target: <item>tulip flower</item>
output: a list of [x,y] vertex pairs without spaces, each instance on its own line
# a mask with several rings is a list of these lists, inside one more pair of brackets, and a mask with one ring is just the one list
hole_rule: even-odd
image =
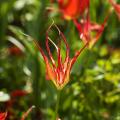
[[3,112],[5,113],[0,113],[0,120],[5,120],[7,116],[7,112]]
[[83,14],[86,9],[89,8],[89,0],[58,0],[59,7],[60,11],[63,15],[64,18],[68,20],[72,19],[76,19],[78,17]]
[[76,20],[74,20],[74,23],[77,28],[79,32],[80,38],[85,44],[88,43],[88,47],[90,48],[93,47],[94,44],[98,41],[101,36],[103,32],[108,19],[109,14],[108,16],[107,14],[107,16],[102,24],[95,23],[90,21],[90,19],[88,15],[87,19],[83,19],[79,22]]
[[[50,61],[49,61],[47,56],[44,53],[42,49],[35,40],[35,44],[40,51],[44,59],[46,67],[46,71],[49,77],[57,88],[59,90],[63,88],[69,81],[70,73],[71,69],[77,58],[84,49],[86,48],[87,44],[87,43],[85,44],[83,48],[82,47],[79,51],[78,50],[75,54],[73,58],[70,58],[69,53],[70,49],[69,51],[69,46],[64,35],[63,34],[59,29],[53,22],[52,24],[48,29],[46,33],[46,49],[50,58]],[[58,30],[59,34],[59,35],[62,39],[66,47],[66,57],[64,61],[62,60],[61,53],[61,48],[56,45],[50,38],[48,34],[49,33],[52,26],[56,26],[54,27]],[[52,54],[49,47],[49,42],[50,42],[55,46],[57,53],[57,64],[53,58]]]

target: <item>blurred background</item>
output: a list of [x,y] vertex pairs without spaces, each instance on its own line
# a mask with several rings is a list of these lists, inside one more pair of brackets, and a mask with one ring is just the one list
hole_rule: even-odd
[[[45,66],[44,61],[40,53],[36,48],[33,43],[32,38],[38,40],[44,51],[45,49],[45,33],[48,28],[52,22],[52,19],[58,25],[60,29],[64,34],[70,47],[70,54],[71,58],[74,55],[75,51],[80,49],[82,43],[79,37],[79,35],[72,21],[67,21],[62,18],[60,13],[56,11],[51,11],[47,9],[52,6],[56,9],[58,8],[58,4],[56,2],[51,4],[49,0],[0,0],[0,112],[8,111],[8,115],[7,120],[19,120],[21,116],[30,106],[35,105],[36,107],[30,114],[26,120],[51,120],[54,116],[56,101],[56,89],[51,81],[46,79]],[[61,119],[68,120],[120,120],[120,22],[115,12],[112,12],[108,20],[108,23],[101,37],[95,46],[91,49],[86,50],[80,55],[71,72],[70,81],[68,85],[62,90],[60,101],[59,116],[60,114]],[[107,0],[90,0],[90,15],[92,20],[101,24],[107,14],[106,12],[111,6]],[[62,46],[62,53],[65,57],[65,46]],[[56,52],[54,48],[50,47],[54,57]],[[52,36],[53,41],[57,36]]]

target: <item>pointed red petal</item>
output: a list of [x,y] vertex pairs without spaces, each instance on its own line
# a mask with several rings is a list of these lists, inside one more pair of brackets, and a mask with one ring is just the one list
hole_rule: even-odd
[[[65,58],[63,66],[62,71],[60,69],[59,73],[60,71],[60,75],[61,73],[64,81],[64,78],[65,80],[66,74],[68,74],[68,70],[70,58],[69,55],[70,49],[68,44],[64,35],[59,29],[56,25],[54,26],[58,29],[59,33],[60,37],[61,36],[64,43],[65,43],[66,49],[66,58]],[[63,80],[62,83],[64,82]],[[59,57],[58,59],[60,59]],[[59,77],[59,76],[58,75],[58,77]],[[60,80],[60,82],[61,82],[61,81]]]
[[116,12],[120,15],[120,4],[115,4],[115,8]]
[[90,0],[80,0],[81,4],[80,2],[80,8],[79,6],[80,12],[81,15],[85,10],[85,9],[89,9],[89,4]]
[[[92,47],[98,40],[101,36],[104,30],[106,24],[108,20],[110,13],[106,16],[106,17],[103,23],[102,24],[101,26],[100,24],[101,28],[100,26],[98,30],[97,28],[97,32],[95,37],[93,38],[91,38],[90,47]],[[91,25],[91,27],[92,27],[92,26]],[[91,28],[90,27],[90,29],[91,29]]]
[[90,21],[86,20],[88,21],[84,20],[83,19],[80,23],[76,20],[74,20],[74,23],[79,33],[80,37],[80,38],[85,44],[90,41]]
[[58,50],[58,69],[62,72],[63,72],[62,61],[61,55],[60,48]]
[[112,4],[116,11],[117,12],[120,14],[120,4],[118,4],[114,1],[116,0],[110,0],[108,1]]
[[33,40],[33,41],[38,49],[42,55],[45,61],[47,61],[48,60],[42,49],[39,45],[37,41],[35,40]]
[[80,23],[75,19],[73,21],[80,34],[82,34],[83,33],[82,24]]
[[[67,50],[66,51],[66,57],[64,62],[67,62],[68,64],[69,58],[69,46],[64,35],[57,26],[58,25],[53,24],[56,28],[58,31],[60,36],[65,44]],[[59,67],[58,73],[59,71],[63,72],[62,60],[60,52],[60,48],[57,47],[58,61],[58,69]]]
[[34,42],[36,46],[39,50],[43,57],[46,65],[46,73],[49,77],[49,78],[53,80],[54,78],[55,80],[55,70],[53,70],[53,67],[52,69],[49,63],[48,59],[44,53],[42,49],[39,45],[35,39]]
[[76,52],[74,56],[71,60],[70,68],[71,70],[71,68],[76,61],[78,57],[82,52],[88,45],[88,41],[80,50]]
[[46,65],[46,72],[48,73],[45,73],[49,76],[50,80],[56,80],[56,69],[54,69],[54,68],[50,66],[49,62],[47,60]]
[[69,55],[70,49],[65,37],[63,33],[61,31],[60,33],[61,37],[62,37],[64,42],[66,46],[66,55],[65,62],[69,60]]
[[90,23],[90,30],[95,31],[99,31],[101,29],[101,25],[100,25],[96,23]]
[[109,0],[109,1],[112,5],[114,7],[115,11],[119,18],[120,20],[120,4],[118,4],[114,1],[116,0]]
[[[90,38],[91,36],[90,36],[90,16],[89,16],[89,11],[88,10],[87,17],[86,19],[84,25],[83,24],[84,28],[83,28],[83,41],[84,43],[90,42]],[[85,41],[85,42],[84,41]]]
[[48,29],[46,33],[46,47],[50,58],[52,63],[53,67],[56,68],[55,62],[51,53],[49,46],[49,35],[48,34],[50,30],[53,25],[53,22]]
[[[29,108],[22,116],[21,120],[25,120],[28,115],[33,109],[34,108],[36,107],[34,106],[33,106]],[[0,120],[1,120],[1,119],[0,118]]]
[[59,29],[56,25],[54,26],[58,29],[59,33],[60,37],[61,36],[63,41],[65,44],[67,50],[66,51],[66,56],[65,61],[69,59],[69,53],[70,49],[68,44],[64,35]]

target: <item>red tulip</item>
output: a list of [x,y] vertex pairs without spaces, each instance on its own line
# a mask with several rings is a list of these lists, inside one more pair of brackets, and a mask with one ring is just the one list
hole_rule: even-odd
[[114,1],[116,0],[109,0],[109,1],[112,5],[113,6],[115,11],[118,16],[119,20],[120,18],[120,4],[118,4]]
[[[47,56],[44,53],[42,49],[38,44],[36,41],[34,41],[37,47],[37,49],[38,47],[44,59],[46,66],[46,71],[49,77],[57,88],[57,89],[61,89],[69,82],[69,78],[71,69],[77,58],[84,49],[86,48],[87,44],[87,42],[84,47],[75,53],[75,56],[71,59],[69,55],[69,46],[64,35],[63,34],[55,24],[53,23],[48,29],[46,35],[46,49],[48,53],[52,64],[50,64],[50,63]],[[59,33],[60,37],[62,37],[62,39],[66,47],[66,57],[64,61],[64,63],[61,56],[61,48],[56,45],[49,37],[48,34],[52,26],[55,26]],[[52,42],[56,49],[57,53],[57,66],[55,60],[53,59],[52,54],[50,50],[49,45],[48,46],[49,41]]]
[[0,113],[0,120],[5,120],[7,116],[7,112],[3,112],[5,113]]
[[85,10],[89,7],[89,0],[58,0],[59,7],[61,12],[62,13],[64,18],[69,20],[70,19],[74,19],[83,14]]

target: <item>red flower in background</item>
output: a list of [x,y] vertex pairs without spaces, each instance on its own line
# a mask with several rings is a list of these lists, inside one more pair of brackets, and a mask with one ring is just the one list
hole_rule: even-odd
[[[14,90],[16,91],[12,91],[10,95],[11,96],[10,100],[6,102],[7,108],[9,108],[7,109],[12,108],[12,106],[16,103],[17,99],[15,98],[23,97],[29,94],[27,91],[23,90]],[[8,111],[8,113],[9,113],[9,112]]]
[[23,51],[21,49],[16,46],[11,46],[13,47],[9,47],[8,50],[9,54],[13,56],[19,56],[23,55]]
[[[41,48],[36,41],[34,41],[37,47],[40,51],[44,59],[46,66],[46,70],[47,74],[57,88],[57,89],[61,89],[69,82],[70,72],[71,69],[77,58],[80,54],[85,48],[87,46],[87,42],[84,47],[75,53],[75,56],[71,59],[69,55],[69,46],[64,35],[63,34],[55,24],[53,23],[48,29],[46,35],[46,48],[51,61],[50,63],[47,56],[46,56]],[[50,39],[48,34],[52,26],[56,26],[54,27],[58,30],[59,34],[59,35],[62,39],[66,47],[66,56],[65,60],[62,60],[61,53],[61,48],[59,47]],[[53,57],[48,44],[49,44],[49,40],[55,47],[57,52],[57,64],[55,61],[53,58]]]
[[120,4],[118,4],[114,1],[116,0],[109,0],[109,1],[112,5],[113,6],[115,11],[118,16],[119,20],[120,18]]
[[74,20],[74,23],[77,28],[79,32],[80,37],[85,44],[88,43],[89,46],[88,47],[90,48],[98,41],[101,36],[103,32],[108,19],[109,15],[107,16],[102,24],[95,23],[90,21],[89,14],[87,18],[87,19],[84,20],[83,18],[79,23],[77,20]]
[[28,95],[28,92],[24,90],[16,90],[12,92],[11,93],[11,97],[15,98],[18,97],[22,97]]
[[62,13],[64,18],[69,20],[70,19],[75,19],[79,16],[83,14],[87,7],[88,9],[89,7],[89,0],[58,0],[59,7],[61,12]]
[[3,112],[5,113],[0,113],[0,120],[5,120],[7,116],[7,112]]
[[[98,40],[101,36],[103,32],[109,16],[111,12],[111,8],[103,23],[101,24],[93,22],[91,22],[89,17],[88,17],[90,13],[89,12],[89,7],[90,1],[88,0],[59,0],[57,1],[59,5],[59,10],[62,14],[64,18],[68,20],[72,19],[74,22],[74,23],[78,30],[80,35],[80,37],[84,43],[90,42],[89,43],[89,47],[91,48]],[[119,18],[120,18],[120,4],[118,4],[114,1],[116,0],[109,0],[109,1],[112,5],[114,7],[115,11]],[[82,15],[86,12],[84,11],[87,10],[86,15],[85,13],[86,17]],[[78,20],[80,17],[80,22],[78,22]]]

